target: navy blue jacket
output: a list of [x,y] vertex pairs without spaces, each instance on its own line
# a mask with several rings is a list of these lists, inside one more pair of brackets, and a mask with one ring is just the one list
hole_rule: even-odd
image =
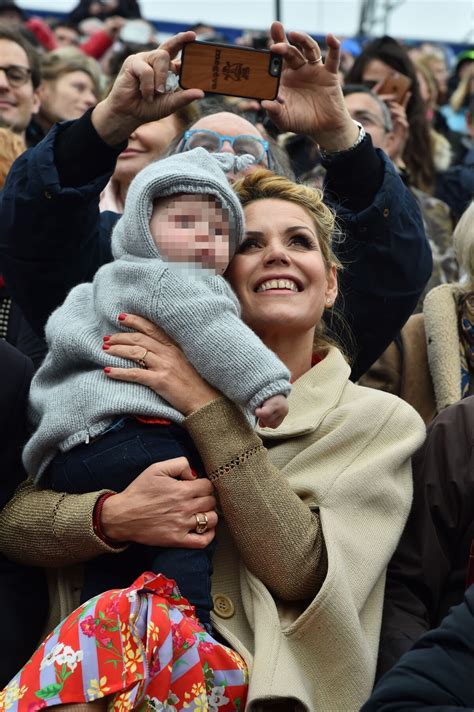
[[[11,170],[0,198],[0,270],[13,297],[35,330],[41,334],[50,313],[63,302],[69,290],[78,283],[91,280],[99,267],[112,259],[109,234],[119,216],[108,212],[100,214],[98,208],[99,196],[112,174],[120,147],[113,149],[106,146],[94,132],[90,120],[86,115],[77,121],[56,125],[41,142],[18,158]],[[337,211],[339,223],[347,238],[335,248],[345,267],[340,283],[343,318],[352,331],[355,344],[353,368],[352,376],[355,381],[385,349],[411,314],[431,273],[432,265],[431,251],[425,235],[418,205],[383,153],[374,150],[367,136],[359,147],[331,164],[327,170],[326,199]],[[68,160],[71,176],[87,169],[88,181],[82,183],[59,174],[55,160],[56,142],[60,142],[62,132],[73,133],[72,124],[85,125],[89,140],[72,141],[71,150],[75,157]],[[373,185],[376,172],[380,173],[380,188],[367,196],[367,186]],[[340,336],[344,329],[339,319],[328,325]]]
[[383,677],[367,703],[362,707],[361,712],[403,712],[410,710],[435,712],[452,712],[462,710],[474,710],[473,664],[474,660],[474,584],[466,592],[463,603],[453,608],[438,628],[424,635],[409,652],[405,653],[395,667]]
[[[42,569],[25,566],[9,560],[0,553],[0,609],[2,613],[2,646],[0,646],[0,689],[4,687],[33,653],[46,623],[48,600],[46,578]],[[21,452],[27,437],[26,410],[30,381],[33,374],[33,368],[30,360],[7,342],[0,340],[0,460],[1,464],[0,493],[0,509],[8,502],[17,486],[26,476],[21,460]]]

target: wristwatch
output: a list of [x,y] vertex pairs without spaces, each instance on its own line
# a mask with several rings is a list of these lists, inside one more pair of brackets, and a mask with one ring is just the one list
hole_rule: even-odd
[[359,132],[358,136],[356,140],[353,145],[348,148],[340,150],[330,151],[326,151],[320,148],[319,149],[321,160],[327,164],[340,157],[351,152],[357,148],[362,142],[366,136],[366,132],[363,126],[359,122],[355,121],[353,122],[358,126]]

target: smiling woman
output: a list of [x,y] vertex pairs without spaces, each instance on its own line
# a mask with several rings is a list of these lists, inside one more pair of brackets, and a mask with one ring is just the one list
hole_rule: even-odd
[[[191,692],[179,686],[189,673],[193,689],[212,701],[215,694],[246,696],[247,669],[250,675],[248,709],[359,709],[373,687],[381,620],[386,566],[401,535],[411,503],[411,456],[423,439],[424,425],[410,406],[391,395],[355,385],[349,380],[350,368],[338,349],[330,344],[320,330],[323,311],[336,301],[338,262],[332,251],[334,216],[317,191],[259,169],[234,184],[245,210],[246,233],[225,274],[240,302],[243,319],[252,330],[239,345],[222,324],[216,329],[214,311],[206,307],[205,320],[186,349],[193,366],[176,343],[147,318],[120,313],[117,323],[125,329],[105,336],[100,362],[93,346],[93,359],[106,369],[95,368],[98,389],[141,388],[139,404],[125,411],[145,419],[144,400],[153,408],[164,401],[185,417],[182,422],[201,459],[208,479],[178,483],[182,492],[186,485],[213,484],[222,510],[217,518],[212,498],[196,500],[182,514],[184,540],[217,533],[212,582],[213,606],[211,635],[202,626],[209,604],[197,606],[200,623],[187,624],[178,592],[163,598],[162,578],[144,574],[132,587],[114,592],[127,607],[120,619],[123,635],[139,637],[149,665],[133,669],[126,682],[104,662],[97,679],[108,678],[102,709],[121,709],[126,695],[127,709],[140,709],[147,696],[166,703],[162,690],[182,707]],[[95,639],[80,644],[81,666],[75,664],[67,681],[43,706],[86,701],[83,671],[95,670],[101,615],[115,621],[109,593],[102,594],[63,622],[6,689],[26,690],[18,711],[27,711],[37,689],[37,669],[61,664],[47,655],[54,643],[77,647],[79,629]],[[222,367],[232,390],[258,375],[263,362],[262,345],[274,352],[292,374],[287,417],[275,428],[252,425],[232,397],[223,397],[214,375]],[[99,530],[117,554],[128,542],[145,543],[163,516],[147,501],[135,500],[147,470],[118,494],[106,494],[99,507]],[[141,597],[141,611],[160,610],[181,635],[173,634],[173,663],[195,666],[185,675],[176,674],[173,666],[161,665],[163,645],[170,638],[165,619],[157,621],[157,636],[149,638],[128,604]],[[115,255],[137,221],[134,213],[127,217],[129,205],[142,204],[134,192],[142,180],[139,176],[130,187],[124,216],[114,232]],[[81,332],[76,316],[60,329],[68,348],[51,341],[61,354],[69,351],[68,369],[77,350],[74,336]],[[180,344],[187,316],[162,322],[163,298],[152,313]],[[219,336],[211,345],[212,367],[198,359],[202,337],[208,342],[213,332]],[[183,457],[159,464],[186,478],[191,473]],[[152,283],[139,278],[140,296],[132,301],[138,308],[153,290]],[[202,286],[193,281],[190,314],[197,311],[202,300]],[[236,690],[217,684],[221,671],[239,684]],[[160,240],[162,224],[152,219],[150,240]],[[211,593],[196,574],[192,580],[199,596]],[[111,436],[106,433],[82,447],[89,451]],[[167,212],[167,203],[157,202],[166,222],[178,213]],[[249,350],[243,370],[236,367],[236,357]],[[166,478],[149,474],[160,490],[166,487]],[[128,663],[128,649],[118,655],[119,670]],[[191,160],[192,154],[182,153],[166,162]],[[159,171],[166,161],[149,166],[142,174]],[[168,190],[173,175],[168,172],[161,177]],[[236,209],[223,175],[222,189]],[[87,328],[88,343],[100,342],[100,329],[93,340]],[[139,425],[152,430],[152,439],[157,440],[156,425]],[[166,547],[162,533],[152,543]],[[114,267],[114,263],[101,269],[96,279]],[[110,571],[123,573],[125,566],[116,564]],[[193,214],[187,206],[185,214],[185,227]],[[85,530],[78,546],[87,549]],[[129,554],[136,559],[138,549],[133,543]],[[48,393],[53,393],[52,380],[46,379]],[[94,606],[96,614],[80,618]],[[117,319],[115,302],[110,324]],[[161,684],[170,669],[172,680]],[[82,307],[81,315],[97,313]],[[48,324],[48,335],[53,328],[54,315]],[[202,159],[212,160],[201,147]],[[175,567],[181,577],[186,566]]]
[[77,49],[69,47],[65,47],[52,51],[43,57],[41,66],[42,80],[38,90],[41,103],[37,121],[46,133],[58,121],[76,119],[83,115],[86,110],[94,105],[101,97],[101,88],[100,69],[95,60],[86,56]]
[[324,324],[322,317],[324,310],[333,307],[337,297],[337,271],[343,267],[331,248],[335,225],[334,214],[324,203],[320,192],[303,185],[298,185],[264,170],[258,170],[233,186],[245,208],[246,226],[246,239],[225,274],[240,300],[243,318],[268,346],[278,353],[283,341],[287,342],[285,357],[299,362],[289,366],[295,379],[311,365],[313,351],[324,352],[333,342],[324,335]]
[[[153,408],[163,400],[183,416],[182,424],[199,454],[207,477],[191,481],[191,470],[171,460],[150,466],[123,490],[72,495],[33,488],[30,480],[2,516],[4,521],[19,511],[30,538],[7,525],[0,528],[3,549],[13,542],[36,564],[69,566],[86,561],[85,570],[104,552],[116,560],[132,541],[129,554],[133,559],[134,545],[204,549],[217,531],[212,586],[212,626],[241,671],[248,670],[250,677],[248,710],[293,710],[360,709],[374,682],[386,569],[405,524],[411,501],[410,457],[424,438],[423,423],[410,406],[390,395],[357,386],[350,381],[351,369],[342,354],[319,332],[322,313],[336,300],[338,264],[331,251],[335,219],[319,193],[280,178],[278,183],[255,167],[235,188],[244,205],[248,232],[242,248],[232,259],[226,275],[238,296],[245,326],[236,315],[231,325],[249,330],[244,342],[249,357],[240,371],[231,362],[246,351],[234,346],[234,335],[216,327],[212,316],[221,311],[207,309],[201,322],[196,322],[198,279],[192,288],[190,316],[163,322],[164,331],[155,326],[164,312],[158,306],[144,318],[140,306],[153,292],[140,279],[130,280],[140,294],[120,312],[107,291],[97,303],[113,305],[109,330],[97,329],[95,339],[86,338],[95,362],[105,367],[93,377],[110,392],[140,388],[138,405],[119,412],[142,416],[145,398]],[[290,33],[291,45],[278,22],[270,30],[286,66],[281,79],[284,104],[267,102],[265,107],[281,129],[311,135],[328,153],[335,153],[343,174],[367,183],[369,177],[350,167],[355,153],[372,149],[346,111],[337,76],[340,43],[329,35],[327,60],[319,63],[320,47],[305,33]],[[138,125],[167,115],[147,101],[162,74],[137,98],[138,76],[151,78],[149,61],[168,67],[185,42],[194,38],[191,32],[171,41],[156,52],[127,61],[109,97],[92,112],[96,127],[107,127],[102,139],[119,150]],[[275,428],[255,426],[215,379],[218,363],[229,393],[259,375],[263,361],[258,351],[264,346],[291,371],[292,385],[286,418]],[[380,199],[375,186],[369,200],[350,202],[347,192],[336,190],[340,205],[352,205],[344,215],[345,225],[360,224],[365,213],[394,215],[405,203],[403,186],[389,164],[374,163],[371,172],[381,170],[389,181]],[[127,681],[128,709],[143,709],[145,695],[158,688],[159,672],[152,664]],[[83,702],[84,671],[92,670],[97,649],[95,645],[67,680],[80,686],[60,702]],[[209,664],[200,658],[205,681],[194,706],[216,708],[217,676],[209,674]],[[92,307],[67,320],[66,369],[76,354],[77,318],[95,318]],[[55,592],[67,617],[77,601],[67,572]],[[184,707],[195,702],[175,688],[170,703],[168,684],[154,705]],[[202,125],[198,128],[221,133],[228,154],[233,138],[248,133],[247,128]],[[195,628],[191,639],[180,637],[193,660],[196,647],[206,653],[209,641]],[[175,108],[198,95],[186,93],[155,97],[154,104]],[[393,231],[377,222],[370,227],[371,240],[392,246]],[[142,627],[140,641],[153,656],[164,641]],[[119,693],[125,691],[122,677],[103,704],[119,709]],[[63,426],[65,412],[79,413],[68,398],[67,408],[47,408]],[[121,619],[123,635],[136,635],[137,616]],[[184,672],[183,648],[173,639],[172,657]],[[211,357],[197,361],[198,344],[207,345],[212,330]],[[193,327],[192,340],[184,353],[178,346],[188,325]],[[364,297],[361,319],[378,299],[370,290]],[[78,616],[66,623],[77,648]],[[26,711],[37,687],[37,677],[21,704]],[[373,271],[377,262],[370,251],[363,256]],[[391,275],[388,264],[380,277],[386,287]],[[89,262],[96,242],[94,234],[86,249]],[[345,294],[356,301],[360,293],[346,286]],[[104,406],[96,388],[91,402]],[[171,600],[165,603],[172,621],[175,611]],[[168,299],[171,308],[182,308],[180,300]],[[126,209],[134,194],[134,181],[127,195]],[[135,427],[152,428],[163,423],[140,423]],[[219,495],[219,518],[211,488]],[[106,599],[100,594],[98,602],[105,615]],[[141,172],[160,170],[160,161]],[[214,276],[221,288],[229,289],[222,278]],[[400,217],[406,233],[407,209]],[[133,61],[140,73],[127,73]],[[34,494],[36,506],[24,507]],[[134,234],[136,221],[123,233]],[[169,185],[170,173],[165,173],[162,185]],[[42,707],[61,703],[49,698]],[[157,636],[169,635],[160,624]],[[172,671],[172,681],[186,677]]]
[[[411,503],[410,457],[423,439],[424,427],[415,412],[402,401],[359,387],[349,381],[350,368],[339,350],[327,339],[321,326],[323,312],[336,302],[339,263],[331,248],[336,222],[321,193],[259,168],[233,185],[245,209],[246,235],[225,273],[240,302],[243,320],[290,369],[293,386],[288,399],[289,413],[279,427],[253,429],[236,406],[208,385],[165,333],[141,317],[122,315],[126,330],[107,337],[108,354],[112,357],[109,378],[146,385],[185,415],[184,424],[200,454],[208,476],[217,491],[222,512],[219,517],[213,580],[215,630],[245,659],[250,674],[249,709],[305,709],[358,709],[372,688],[382,610],[385,569],[403,528]],[[112,540],[124,538],[118,523],[128,505],[118,494],[104,501],[102,526]],[[113,367],[113,356],[131,358],[145,350],[147,369]],[[223,339],[222,349],[225,354],[230,345]]]
[[127,147],[118,157],[114,173],[101,195],[100,202],[100,211],[111,210],[121,213],[124,208],[125,199],[129,186],[135,175],[152,161],[156,160],[165,152],[169,145],[192,121],[196,116],[196,111],[191,107],[183,107],[165,118],[143,124],[137,128],[129,137]]

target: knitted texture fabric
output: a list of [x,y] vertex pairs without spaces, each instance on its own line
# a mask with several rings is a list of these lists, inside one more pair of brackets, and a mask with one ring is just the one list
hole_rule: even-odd
[[[214,402],[187,417],[185,423],[209,473],[214,473],[214,484],[222,510],[217,529],[218,544],[214,561],[213,589],[234,603],[235,615],[225,620],[213,615],[215,629],[246,659],[250,674],[248,710],[263,710],[263,698],[293,698],[287,709],[337,712],[359,710],[373,687],[382,613],[386,567],[401,536],[412,501],[411,457],[424,440],[424,425],[410,405],[388,394],[357,386],[349,381],[350,369],[337,349],[331,348],[324,360],[296,380],[288,400],[289,414],[276,430],[261,429],[244,440],[244,424],[223,415],[224,403]],[[310,567],[315,561],[321,527],[328,560],[326,577],[321,587]],[[284,483],[292,490],[276,502]],[[257,435],[261,436],[268,451],[264,459]],[[308,511],[318,515],[319,521],[309,525]],[[299,513],[291,493],[301,500]],[[313,593],[301,593],[313,582]]]
[[157,257],[158,251],[150,232],[149,224],[154,201],[160,198],[178,194],[210,195],[216,198],[228,214],[230,230],[229,260],[233,255],[244,235],[244,222],[243,211],[239,201],[228,182],[219,161],[203,148],[199,147],[188,152],[173,155],[162,160],[153,162],[138,173],[131,183],[126,197],[124,214],[118,222],[112,235],[112,253],[116,259],[128,253],[140,257]]
[[[202,376],[231,400],[252,413],[267,399],[278,394],[288,394],[290,374],[286,367],[241,320],[238,302],[227,282],[220,276],[204,277],[196,266],[194,277],[184,277],[162,261],[149,233],[147,216],[158,181],[170,192],[179,185],[179,192],[186,189],[185,178],[194,168],[194,158],[198,155],[196,174],[200,172],[201,160],[209,167],[213,159],[204,151],[197,150],[172,157],[160,163],[181,166],[179,177],[177,169],[165,180],[161,165],[158,179],[152,166],[147,167],[133,182],[127,197],[124,215],[117,225],[112,238],[115,254],[122,256],[98,271],[92,283],[79,285],[71,291],[62,307],[55,311],[47,323],[46,334],[49,350],[47,357],[33,380],[30,395],[30,419],[36,431],[24,449],[23,460],[28,473],[37,481],[58,451],[66,451],[103,433],[118,415],[135,415],[164,418],[181,424],[183,415],[149,388],[139,384],[116,381],[106,377],[102,369],[107,366],[130,368],[131,361],[113,356],[102,350],[102,337],[123,328],[117,318],[120,311],[143,316],[164,329],[170,337],[180,345],[186,356]],[[222,194],[231,192],[223,176],[219,190]],[[196,180],[194,185],[202,190],[202,183]],[[234,211],[236,221],[240,211]]]
[[[370,695],[374,679],[384,592],[385,570],[402,532],[412,500],[410,458],[424,439],[424,426],[409,405],[392,396],[356,386],[349,381],[350,370],[337,350],[331,348],[324,360],[296,381],[289,399],[289,415],[275,431],[260,432],[269,448],[266,456],[260,440],[231,403],[221,397],[187,417],[185,424],[201,454],[206,470],[217,475],[214,482],[224,513],[219,519],[218,544],[214,566],[213,589],[228,597],[235,606],[235,615],[228,619],[212,618],[216,629],[245,657],[250,670],[250,709],[262,709],[261,699],[294,697],[301,710],[357,710]],[[92,530],[92,509],[98,495],[63,495],[47,490],[34,489],[28,480],[0,514],[0,547],[12,559],[50,566],[67,565],[51,594],[53,602],[62,605],[55,624],[78,604],[77,595],[80,586],[73,577],[71,564],[108,550]],[[321,526],[329,562],[323,586],[313,579],[313,594],[294,602],[281,600],[280,586],[290,586],[295,594],[300,586],[309,586],[318,564],[315,556]],[[247,508],[254,509],[254,519],[248,523]],[[315,520],[307,527],[308,507]]]

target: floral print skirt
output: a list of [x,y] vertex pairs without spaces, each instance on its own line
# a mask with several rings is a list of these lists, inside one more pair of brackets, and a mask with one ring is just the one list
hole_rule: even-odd
[[88,702],[107,696],[108,710],[119,711],[129,710],[171,712],[183,710],[205,712],[227,712],[245,709],[248,677],[246,664],[236,652],[216,641],[200,625],[194,615],[194,608],[181,596],[175,582],[161,575],[144,573],[128,588],[106,592],[88,601],[66,618],[46,639],[29,661],[0,694],[0,711],[31,712],[56,705]]

